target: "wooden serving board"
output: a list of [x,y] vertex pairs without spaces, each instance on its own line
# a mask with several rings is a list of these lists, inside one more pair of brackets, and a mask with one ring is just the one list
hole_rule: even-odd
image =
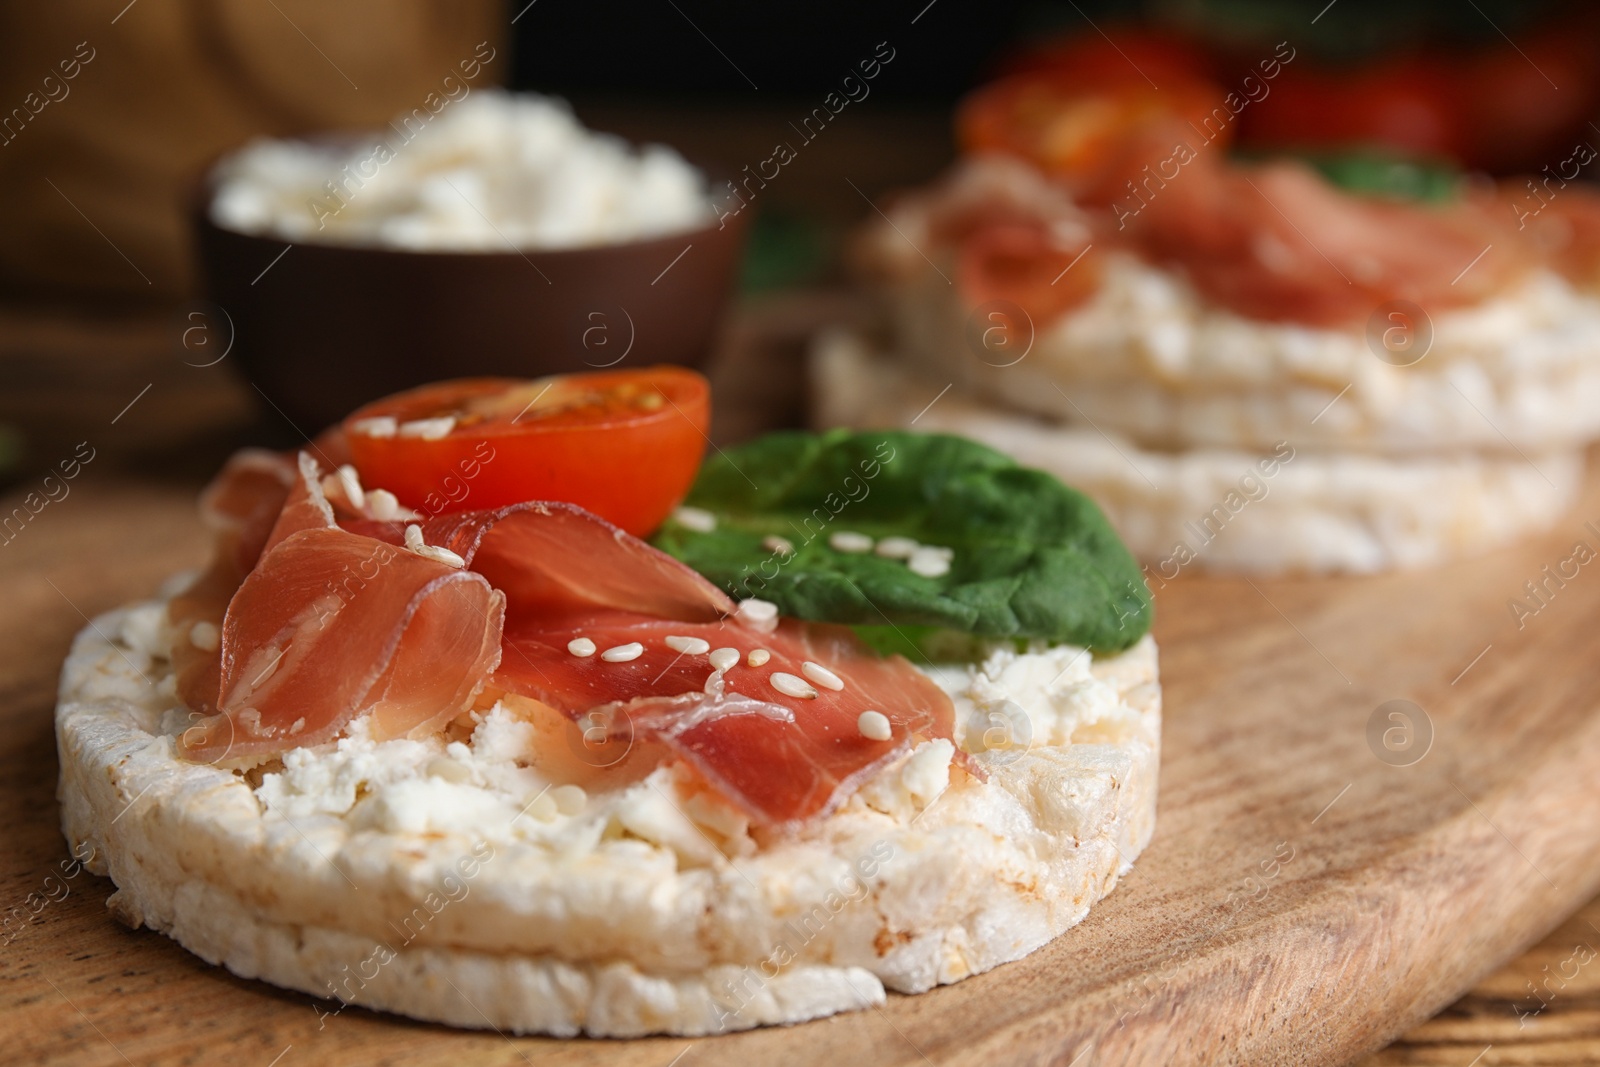
[[[0,900],[13,920],[0,935],[0,1013],[9,1034],[1,1059],[28,1064],[478,1064],[663,1065],[1010,1063],[1076,1065],[1207,1063],[1336,1064],[1373,1049],[1429,1016],[1593,896],[1600,884],[1600,568],[1586,566],[1518,630],[1506,602],[1581,541],[1600,549],[1600,482],[1556,533],[1475,561],[1436,570],[1366,579],[1249,581],[1185,575],[1157,594],[1167,709],[1158,832],[1132,873],[1082,924],[1024,961],[917,997],[891,996],[887,1007],[795,1027],[695,1040],[555,1041],[463,1032],[354,1009],[322,1018],[312,998],[231,977],[156,934],[116,926],[102,905],[112,885],[89,874],[48,878],[68,856],[57,826],[52,708],[58,667],[72,634],[93,614],[152,590],[167,573],[199,562],[205,547],[188,492],[82,478],[70,498],[48,507],[16,541],[0,546],[0,788]],[[1433,731],[1425,757],[1406,767],[1380,761],[1368,739],[1373,711],[1392,698],[1414,701]]]

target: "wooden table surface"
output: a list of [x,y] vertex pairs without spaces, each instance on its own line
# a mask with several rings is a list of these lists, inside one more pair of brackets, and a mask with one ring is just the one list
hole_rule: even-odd
[[[1540,800],[1582,795],[1582,752],[1562,764],[1559,744],[1542,748],[1551,779],[1520,783],[1512,805],[1485,779],[1499,759],[1524,756],[1516,731],[1493,733],[1495,701],[1515,707],[1532,681],[1545,686],[1545,701],[1582,698],[1576,686],[1595,664],[1551,658],[1545,679],[1519,676],[1521,651],[1501,647],[1461,682],[1476,710],[1438,714],[1441,749],[1409,782],[1433,781],[1422,793],[1369,794],[1370,776],[1352,785],[1322,825],[1352,827],[1374,837],[1421,822],[1407,804],[1449,802],[1449,821],[1481,851],[1461,885],[1494,884],[1520,899],[1436,900],[1441,920],[1481,910],[1500,913],[1496,929],[1431,930],[1445,960],[1437,973],[1387,973],[1381,952],[1344,980],[1418,990],[1417,1019],[1447,998],[1423,1005],[1442,988],[1457,988],[1544,930],[1556,931],[1363,1064],[1600,1064],[1600,899],[1561,922],[1600,865],[1581,845],[1597,830],[1576,827],[1561,840],[1563,811]],[[40,609],[48,625],[7,625],[0,707],[37,714],[51,705],[54,673],[78,612],[104,609],[94,590],[123,595],[122,586],[184,563],[198,541],[174,518],[173,503],[240,438],[282,433],[260,419],[248,388],[219,368],[186,368],[173,317],[72,322],[0,313],[0,420],[26,428],[42,465],[88,438],[98,450],[77,491],[33,542],[0,547],[7,600],[15,610]],[[228,1030],[230,1060],[266,1064],[299,1039],[301,1062],[327,1062],[334,1045],[313,1046],[316,1019],[297,997],[293,1009],[306,1014],[305,1037],[286,1039],[264,1020],[291,1000],[207,968],[153,934],[130,935],[104,920],[102,904],[110,885],[87,874],[47,885],[45,878],[66,852],[55,828],[53,742],[46,724],[8,715],[0,739],[0,789],[9,826],[0,858],[0,899],[10,914],[52,897],[0,935],[0,997],[30,1032],[31,1063],[149,1063],[166,1033],[183,1033],[186,1047],[163,1054],[160,1062],[210,1062],[204,1035]],[[1294,617],[1336,662],[1362,645],[1317,583],[1263,583],[1272,610],[1202,578],[1181,595],[1190,620],[1164,619],[1176,745],[1207,736],[1181,709],[1205,696],[1196,633],[1202,626],[1235,626],[1266,653],[1317,660],[1273,611]],[[785,298],[746,311],[729,332],[732,347],[763,352],[763,368],[728,367],[746,396],[759,391],[779,418],[797,418],[803,404],[795,360],[809,325],[838,307],[827,298]],[[1175,812],[1135,875],[1085,923],[1115,923],[1123,905],[1161,909],[1161,892],[1140,874],[1161,871],[1157,847],[1203,826],[1181,812],[1214,799],[1164,796]],[[1488,602],[1461,589],[1513,580],[1560,538],[1451,571],[1440,597],[1456,610]],[[206,1004],[162,1003],[163,990],[191,989],[196,977],[225,996],[253,998],[262,1005],[263,1021],[205,1018]],[[1342,609],[1410,611],[1403,598],[1426,584],[1379,578]],[[1600,621],[1600,592],[1577,587],[1544,622],[1556,629]],[[407,1044],[435,1046],[439,1031],[355,1012],[343,1020],[364,1031],[399,1033]],[[1438,864],[1422,833],[1384,842],[1385,853],[1432,871]],[[934,1040],[947,995],[912,998],[913,1035]],[[463,1062],[521,1062],[511,1049],[479,1037],[456,1044]],[[725,411],[717,435],[732,441],[757,429],[748,412]],[[1586,711],[1545,708],[1548,722],[1583,728]],[[1554,641],[1559,655],[1592,654],[1586,638]],[[887,1032],[886,1062],[919,1062]],[[1351,890],[1352,924],[1378,898]],[[1307,1017],[1306,1048],[1318,1046],[1325,1021]],[[1216,735],[1210,740],[1227,750],[1248,752],[1247,739]],[[651,1042],[663,1064],[689,1043]],[[1412,931],[1395,931],[1392,964],[1413,963],[1399,947]],[[93,530],[73,521],[74,507],[103,519]],[[82,560],[68,572],[50,571],[44,563],[68,557]],[[1226,618],[1201,619],[1194,606],[1214,602]],[[1440,627],[1457,638],[1475,627],[1451,618]],[[1325,774],[1307,766],[1307,798]],[[1279,900],[1298,893],[1292,880],[1272,890]],[[1584,514],[1600,514],[1600,494],[1590,493]],[[1387,918],[1417,924],[1428,916],[1414,912]],[[706,1045],[684,1057],[723,1058]],[[527,1056],[544,1057],[550,1046],[529,1044]],[[1449,670],[1440,685],[1418,684],[1449,695]],[[1317,877],[1329,875],[1326,856],[1315,861]],[[1450,738],[1452,727],[1488,731]],[[1451,800],[1443,781],[1454,782],[1462,801]],[[391,1062],[424,1062],[398,1053]],[[1362,1003],[1359,987],[1343,996]]]

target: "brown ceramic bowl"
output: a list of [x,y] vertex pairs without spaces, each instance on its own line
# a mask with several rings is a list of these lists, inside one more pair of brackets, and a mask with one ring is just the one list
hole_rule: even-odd
[[573,249],[472,252],[424,252],[370,246],[300,243],[222,229],[210,219],[211,183],[207,180],[196,197],[194,214],[205,296],[224,310],[233,327],[233,355],[249,380],[305,434],[314,434],[366,401],[431,380],[478,375],[534,377],[552,373],[668,363],[702,367],[733,286],[744,238],[744,213],[699,229],[638,241]]

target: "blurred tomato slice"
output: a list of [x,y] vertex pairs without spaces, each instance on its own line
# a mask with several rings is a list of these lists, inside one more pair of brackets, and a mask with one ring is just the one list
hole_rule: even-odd
[[1086,87],[1134,83],[1163,88],[1170,82],[1206,81],[1214,76],[1214,66],[1206,51],[1192,41],[1167,33],[1138,27],[1106,25],[1103,33],[1078,33],[1050,38],[1024,48],[1002,64],[1002,75],[1047,71],[1061,72]]
[[1196,149],[1202,144],[1225,146],[1232,136],[1233,121],[1220,88],[1200,81],[1172,81],[1159,90],[1142,81],[1087,87],[1076,73],[1044,70],[1009,77],[976,90],[957,108],[957,135],[960,148],[967,153],[999,152],[1028,159],[1047,173],[1063,179],[1086,201],[1103,203],[1123,193],[1122,185],[1142,167],[1169,155],[1180,142]]
[[1587,10],[1569,24],[1557,24],[1522,40],[1520,47],[1505,46],[1489,50],[1465,65],[1459,90],[1468,110],[1468,163],[1498,171],[1557,167],[1571,156],[1577,142],[1600,143],[1587,123],[1600,103],[1600,65],[1593,60],[1600,41],[1600,13]]
[[1468,129],[1460,84],[1444,62],[1422,57],[1404,57],[1361,69],[1346,71],[1312,67],[1306,60],[1284,67],[1265,97],[1252,103],[1240,115],[1240,141],[1251,149],[1286,150],[1317,148],[1384,147],[1410,155],[1441,156],[1460,162],[1466,154]]
[[681,367],[656,366],[642,369],[565,375],[535,380],[484,378],[437,382],[365,405],[344,420],[343,429],[353,461],[365,485],[390,490],[406,506],[433,516],[445,511],[489,509],[534,499],[573,502],[640,537],[651,533],[688,492],[703,456],[710,415],[709,385],[701,375]]

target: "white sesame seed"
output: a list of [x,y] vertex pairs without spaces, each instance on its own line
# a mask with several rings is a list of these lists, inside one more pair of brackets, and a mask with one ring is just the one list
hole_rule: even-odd
[[762,633],[769,633],[776,628],[778,615],[777,605],[757,598],[749,598],[740,601],[737,606],[736,615],[740,622]]
[[714,670],[719,672],[728,670],[739,662],[740,654],[738,649],[731,647],[724,647],[713,650],[709,655],[709,660]]
[[422,517],[419,513],[400,504],[394,494],[384,489],[373,489],[366,492],[366,508],[371,518],[380,521],[404,521],[420,519]]
[[367,509],[372,518],[381,521],[390,521],[398,518],[400,509],[397,499],[393,493],[383,489],[374,489],[366,492],[366,503]]
[[801,668],[802,674],[808,679],[815,684],[834,691],[841,691],[844,687],[843,680],[830,670],[822,665],[812,661],[804,661]]
[[774,618],[778,615],[777,606],[770,602],[756,598],[747,598],[738,603],[738,613],[743,617],[759,621]]
[[771,659],[771,654],[769,650],[762,648],[758,648],[753,650],[748,654],[747,661],[748,665],[752,667],[758,667],[763,665]]
[[834,550],[842,553],[857,554],[873,551],[874,539],[867,535],[851,531],[839,531],[829,536],[829,544]]
[[804,679],[786,672],[774,672],[769,680],[773,687],[784,695],[797,698],[813,699],[818,696],[817,690],[807,683]]
[[895,559],[909,559],[920,546],[918,542],[911,538],[900,536],[892,536],[881,539],[875,547],[875,553],[881,557]]
[[397,432],[400,437],[413,437],[428,440],[438,440],[448,436],[457,423],[453,416],[440,417],[412,420],[399,425]]
[[411,523],[405,527],[404,539],[407,550],[421,557],[458,569],[466,567],[464,558],[452,551],[441,546],[430,546],[425,543],[420,527]]
[[387,438],[395,436],[398,428],[397,420],[391,416],[378,416],[359,420],[351,424],[351,430],[357,434],[377,438]]
[[907,565],[912,572],[923,577],[934,578],[945,575],[951,568],[951,558],[940,550],[920,547],[911,555]]
[[588,800],[586,792],[582,787],[570,784],[556,787],[550,794],[554,801],[559,812],[566,815],[573,815],[581,813],[584,809]]
[[588,657],[593,655],[597,648],[594,641],[586,637],[579,637],[568,642],[567,649],[573,655],[579,657]]
[[793,544],[786,538],[775,535],[769,535],[762,540],[762,547],[772,552],[784,555],[793,555],[795,550]]
[[291,736],[297,735],[305,728],[305,719],[303,716],[296,719],[289,729],[287,733]]
[[214,623],[203,620],[195,623],[190,629],[188,637],[191,644],[196,648],[202,651],[209,652],[215,651],[219,646],[220,640],[220,630]]
[[424,545],[411,550],[417,555],[456,569],[463,569],[466,565],[463,557],[456,553],[441,546]]
[[643,645],[637,642],[633,642],[612,647],[601,653],[602,660],[609,662],[628,662],[640,657],[643,652]]
[[712,513],[703,509],[690,506],[679,506],[674,513],[674,518],[677,523],[689,529],[697,532],[708,533],[715,530],[717,523],[716,516]]
[[354,466],[347,464],[342,464],[337,471],[338,481],[343,494],[352,507],[359,509],[365,508],[366,504],[365,494],[361,486],[358,473]]
[[858,718],[858,730],[866,738],[876,741],[888,741],[892,735],[892,727],[889,719],[881,712],[869,709],[862,712]]
[[673,650],[682,654],[691,655],[703,654],[709,651],[710,647],[709,643],[703,639],[696,637],[671,635],[664,638],[664,643]]

